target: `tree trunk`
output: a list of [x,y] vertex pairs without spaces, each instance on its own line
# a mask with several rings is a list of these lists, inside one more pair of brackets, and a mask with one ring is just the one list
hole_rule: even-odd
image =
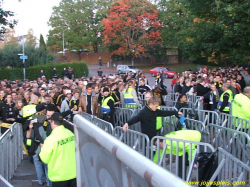
[[77,52],[78,56],[78,61],[82,60],[81,59],[81,52],[79,52],[81,51]]
[[98,52],[98,46],[97,42],[94,42],[93,46],[92,46],[94,50],[94,52]]

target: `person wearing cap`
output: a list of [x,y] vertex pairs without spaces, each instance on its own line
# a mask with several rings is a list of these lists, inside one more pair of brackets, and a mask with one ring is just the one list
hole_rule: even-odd
[[[72,94],[71,90],[68,90],[64,93],[66,94],[66,98],[63,100],[60,108],[61,110],[60,111],[61,113],[66,111],[69,110],[70,110],[70,108],[69,103],[70,103],[72,98]],[[67,117],[70,121],[71,117],[69,114]]]
[[101,111],[103,115],[102,119],[113,124],[113,115],[115,110],[114,103],[115,102],[111,95],[108,93],[110,93],[109,88],[105,87],[104,87],[102,92],[103,96],[101,103]]
[[47,125],[46,118],[46,108],[43,104],[39,104],[35,107],[37,112],[33,115],[31,120],[30,120],[27,128],[28,128],[26,135],[27,141],[26,139],[26,144],[28,147],[28,151],[29,155],[33,157],[33,159],[35,167],[39,185],[43,185],[46,181],[47,182],[47,186],[50,186],[50,182],[47,176],[47,167],[44,163],[40,161],[39,154],[41,150],[41,147],[47,137],[46,132]]
[[223,83],[223,87],[222,88],[224,92],[221,94],[218,106],[219,113],[225,113],[229,114],[230,108],[230,106],[233,100],[233,94],[231,90],[230,91],[230,87],[227,83]]
[[42,146],[41,151],[39,155],[43,163],[48,164],[48,176],[52,183],[53,187],[76,187],[76,169],[75,146],[75,138],[73,133],[62,125],[63,119],[62,114],[55,112],[48,120],[50,121],[52,132],[47,138]]

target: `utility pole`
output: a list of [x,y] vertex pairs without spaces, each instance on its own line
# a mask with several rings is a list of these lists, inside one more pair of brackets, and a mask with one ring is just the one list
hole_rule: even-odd
[[25,60],[24,55],[25,57],[24,50],[24,34],[23,37],[23,70],[24,80],[24,82],[26,78],[25,65]]

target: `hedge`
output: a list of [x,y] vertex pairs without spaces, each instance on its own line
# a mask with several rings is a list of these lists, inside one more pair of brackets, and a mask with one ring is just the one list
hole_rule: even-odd
[[[72,67],[74,71],[74,77],[77,78],[84,76],[87,76],[89,72],[88,68],[85,62],[74,62],[72,63],[63,63],[53,64],[49,64],[42,66],[38,66],[26,67],[26,79],[33,80],[37,79],[39,76],[41,70],[43,70],[45,74],[47,79],[52,79],[52,72],[54,67],[55,67],[58,73],[58,77],[61,78],[62,78],[62,74],[63,68],[69,69],[68,68],[68,67]],[[6,68],[2,68],[4,69],[0,69],[0,80],[2,80],[5,78],[9,80],[23,80],[23,68],[12,68],[14,69]]]

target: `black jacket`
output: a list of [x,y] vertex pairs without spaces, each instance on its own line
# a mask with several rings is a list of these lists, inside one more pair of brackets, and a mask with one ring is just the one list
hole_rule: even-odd
[[204,87],[202,84],[198,83],[197,86],[197,96],[202,96],[211,90],[209,89],[211,88]]
[[129,126],[134,124],[138,122],[141,122],[141,125],[142,133],[146,134],[149,138],[150,139],[152,139],[157,134],[156,127],[156,120],[157,116],[163,116],[161,117],[176,115],[174,116],[178,116],[178,112],[176,111],[168,111],[158,110],[154,111],[147,105],[139,112],[140,113],[132,118],[127,122]]
[[184,85],[180,93],[182,94],[186,94],[188,91],[189,93],[189,91],[192,87],[193,86],[188,86]]

